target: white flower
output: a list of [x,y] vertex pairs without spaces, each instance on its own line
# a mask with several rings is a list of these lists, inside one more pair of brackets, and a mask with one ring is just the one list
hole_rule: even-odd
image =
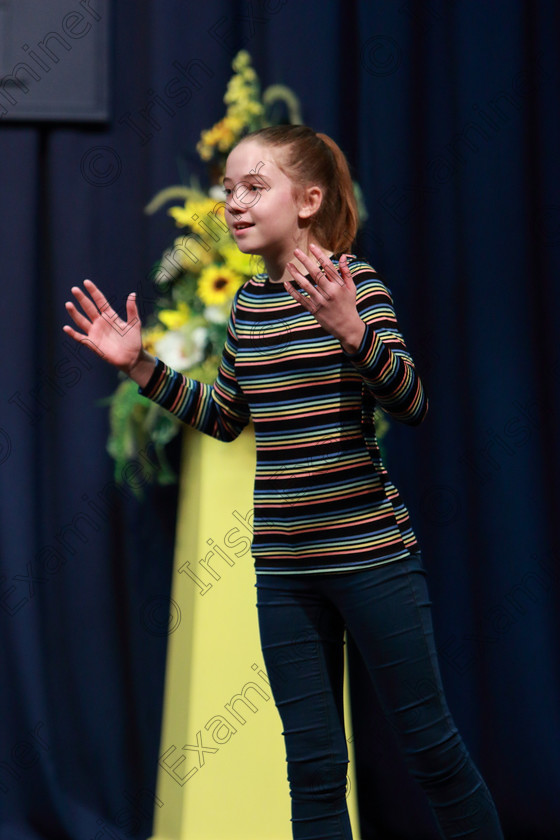
[[218,201],[225,201],[225,190],[223,186],[217,185],[213,185],[208,191],[209,197]]
[[197,350],[203,353],[207,340],[207,331],[205,327],[199,326],[191,331],[191,336],[193,343]]
[[201,362],[204,357],[204,350],[207,339],[207,330],[203,327],[196,327],[192,331],[180,330],[174,331],[170,330],[154,344],[155,353],[161,360],[172,368],[180,371],[185,370]]
[[218,306],[207,306],[204,311],[204,317],[211,323],[219,324],[223,324],[227,322],[228,318],[228,313],[224,312],[222,308]]

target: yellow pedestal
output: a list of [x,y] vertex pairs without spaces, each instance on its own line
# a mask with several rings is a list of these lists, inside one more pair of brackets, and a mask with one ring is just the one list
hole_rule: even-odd
[[[256,602],[255,573],[250,549],[255,448],[253,430],[249,428],[234,442],[225,444],[189,429],[185,431],[176,551],[172,586],[164,711],[159,762],[153,840],[291,840],[290,801],[281,721],[270,690],[260,647]],[[359,837],[352,764],[351,731],[346,679],[346,728],[351,758],[348,801],[355,839]]]

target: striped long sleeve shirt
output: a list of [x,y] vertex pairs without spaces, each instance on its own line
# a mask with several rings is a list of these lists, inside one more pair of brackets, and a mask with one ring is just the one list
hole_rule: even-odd
[[[359,350],[350,355],[281,284],[272,282],[265,273],[256,275],[237,290],[228,323],[227,336],[217,377],[212,386],[185,377],[157,359],[152,378],[140,392],[195,428],[224,442],[235,439],[251,419],[254,425],[257,453],[255,481],[252,552],[257,573],[314,573],[358,570],[406,557],[419,548],[407,510],[384,465],[375,433],[374,410],[378,403],[391,417],[410,425],[418,425],[426,415],[429,402],[397,324],[391,293],[380,276],[370,265],[352,255],[347,262],[356,286],[358,313],[367,326]],[[332,259],[336,267],[339,254]]]

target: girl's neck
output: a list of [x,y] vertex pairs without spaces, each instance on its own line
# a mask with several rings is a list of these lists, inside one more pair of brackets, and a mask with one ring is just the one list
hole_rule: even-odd
[[[288,256],[284,255],[277,259],[263,256],[266,272],[270,281],[274,283],[282,283],[286,280],[294,280],[287,266],[288,261],[293,263],[300,272],[304,275],[308,273],[306,268],[295,256],[293,252]],[[314,255],[310,252],[309,243],[306,248],[301,245],[297,246],[315,260]],[[332,252],[327,248],[328,256],[333,257]]]

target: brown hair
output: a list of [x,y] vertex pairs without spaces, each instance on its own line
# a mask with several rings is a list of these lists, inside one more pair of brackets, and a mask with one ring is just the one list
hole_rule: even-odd
[[358,209],[347,159],[335,141],[325,134],[317,133],[307,125],[277,125],[254,131],[246,135],[240,140],[255,139],[267,146],[280,147],[284,153],[276,164],[297,186],[304,187],[315,184],[323,189],[323,198],[320,208],[311,220],[310,230],[321,246],[331,248],[334,253],[351,251],[358,227]]

